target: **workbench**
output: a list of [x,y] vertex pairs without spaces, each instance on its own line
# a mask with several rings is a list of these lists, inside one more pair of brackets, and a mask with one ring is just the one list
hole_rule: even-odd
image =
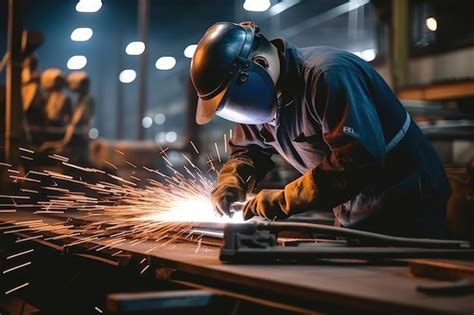
[[[395,264],[381,265],[369,265],[361,261],[334,261],[326,260],[314,265],[293,264],[255,265],[235,265],[222,263],[219,259],[219,247],[188,242],[179,242],[167,245],[148,253],[149,249],[157,246],[156,242],[145,242],[134,245],[124,244],[115,246],[114,250],[140,257],[146,257],[148,266],[147,276],[179,283],[184,283],[191,287],[208,290],[250,301],[273,304],[294,312],[343,311],[374,313],[447,314],[474,314],[474,294],[467,294],[459,296],[430,296],[416,291],[416,285],[440,283],[440,281],[412,276],[406,263],[402,261]],[[80,250],[80,246],[72,246],[67,253],[93,259],[95,251]],[[37,219],[41,218],[49,222],[60,221],[51,217],[27,214],[21,214],[22,220],[31,217]],[[13,214],[2,214],[0,221],[6,222],[12,219]],[[31,240],[47,248],[48,242],[40,239]],[[103,244],[99,239],[90,243]],[[108,257],[102,257],[104,264],[108,261]],[[119,254],[109,260],[119,259]],[[60,251],[57,245],[50,245]],[[115,264],[120,269],[120,263]]]

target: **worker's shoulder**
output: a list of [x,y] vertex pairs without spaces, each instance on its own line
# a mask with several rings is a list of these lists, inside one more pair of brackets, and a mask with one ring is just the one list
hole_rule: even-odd
[[340,69],[360,71],[366,71],[371,69],[370,65],[357,56],[349,52],[332,47],[326,46],[315,46],[311,47],[300,48],[300,51],[303,63],[304,70],[320,73],[323,72],[328,72],[335,69]]

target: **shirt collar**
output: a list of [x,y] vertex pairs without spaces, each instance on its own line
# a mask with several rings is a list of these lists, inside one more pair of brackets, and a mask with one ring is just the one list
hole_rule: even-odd
[[280,75],[276,85],[277,89],[281,91],[282,94],[279,100],[280,107],[284,107],[291,103],[302,87],[302,77],[301,66],[303,62],[299,50],[294,45],[282,38],[278,38],[271,41],[277,48],[278,50],[280,61]]

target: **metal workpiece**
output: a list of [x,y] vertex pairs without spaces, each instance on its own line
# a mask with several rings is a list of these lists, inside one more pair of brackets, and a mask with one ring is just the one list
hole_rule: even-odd
[[[250,263],[265,264],[286,261],[312,263],[316,263],[321,259],[359,259],[371,261],[380,261],[385,259],[410,258],[465,258],[474,257],[474,250],[470,249],[468,242],[460,241],[449,241],[426,239],[415,239],[398,237],[323,225],[302,223],[273,223],[239,224],[227,224],[224,230],[224,244],[220,252],[220,260],[229,263]],[[315,239],[311,242],[301,242],[291,246],[280,246],[278,240],[278,233],[291,230],[302,231],[309,231],[316,234],[323,234],[334,237],[331,239]],[[336,237],[347,237],[345,246],[341,246],[341,241],[334,241]]]
[[[284,241],[283,227],[278,226],[280,237],[275,237],[264,228],[266,224],[229,224],[203,223],[194,227],[197,233],[208,232],[209,242],[192,237],[177,239],[171,244],[166,240],[136,243],[131,239],[127,242],[116,244],[111,248],[103,248],[107,243],[107,238],[80,243],[80,239],[47,239],[58,235],[57,231],[43,232],[44,238],[30,239],[29,244],[37,254],[43,256],[43,261],[34,260],[32,265],[39,274],[29,279],[34,292],[47,292],[44,286],[54,282],[59,288],[61,282],[79,272],[90,281],[77,288],[85,290],[84,285],[94,283],[94,292],[110,292],[112,282],[117,289],[113,292],[129,294],[131,288],[138,288],[147,294],[116,299],[118,308],[133,305],[142,297],[157,296],[146,303],[147,307],[156,308],[169,298],[175,302],[186,298],[180,290],[196,290],[195,311],[199,309],[198,304],[213,295],[211,305],[228,306],[239,300],[241,304],[250,303],[254,309],[266,308],[262,313],[315,313],[326,310],[336,310],[378,312],[397,314],[402,312],[458,314],[466,312],[472,304],[469,293],[454,300],[437,296],[420,299],[414,285],[433,285],[433,279],[407,277],[408,271],[404,263],[390,264],[366,263],[367,257],[384,257],[380,251],[392,251],[391,255],[420,250],[416,248],[370,248],[350,247],[336,239],[319,242],[314,252],[314,240],[304,240],[294,247],[276,247]],[[220,249],[224,229],[226,243],[229,241],[228,228],[248,236],[240,240],[247,248],[237,248],[235,258],[251,257],[245,264],[222,263],[223,251],[229,247],[227,243]],[[40,219],[50,224],[58,223],[63,220],[49,216],[22,213],[17,215],[24,220]],[[38,234],[32,231],[26,231],[2,236],[1,241],[29,238]],[[322,257],[317,251],[337,257],[344,257],[344,264],[339,260],[318,260],[318,264],[308,261],[306,257]],[[295,252],[302,251],[313,252],[309,254],[294,253],[299,260],[286,260],[288,253],[279,251],[285,248]],[[87,305],[98,298],[86,290],[82,295],[82,304]],[[74,222],[79,226],[103,219],[91,217]],[[120,308],[107,309],[106,305],[96,304],[100,309],[111,312]],[[5,227],[10,218],[8,214],[4,214],[1,219]],[[74,292],[72,291],[57,292],[56,298]],[[348,255],[360,257],[364,260],[347,260]],[[62,307],[65,303],[51,304],[47,306]],[[41,268],[47,261],[50,269]],[[259,232],[256,240],[252,236],[254,232]],[[361,250],[365,251],[368,256],[363,256]],[[166,293],[171,289],[176,292]],[[41,294],[46,298],[54,298]],[[109,270],[106,274],[103,269]],[[59,268],[62,272],[57,274]]]

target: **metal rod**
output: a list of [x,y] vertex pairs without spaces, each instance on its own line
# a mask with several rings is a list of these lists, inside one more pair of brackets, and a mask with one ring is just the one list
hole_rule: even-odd
[[392,46],[393,52],[393,81],[396,89],[400,88],[407,84],[408,63],[409,33],[408,29],[409,25],[409,5],[408,0],[399,0],[395,1],[392,1],[392,16],[393,42]]
[[[124,138],[124,110],[125,112],[124,103],[124,84],[117,79],[117,84],[116,117],[116,129],[115,131],[116,139],[120,139]],[[118,63],[117,61],[119,71],[123,71],[124,60],[123,55],[124,51],[122,50],[124,42],[123,35],[123,28],[124,30],[123,24],[118,21],[119,35],[119,47],[121,48],[118,53]],[[120,15],[122,22],[123,20],[122,11],[120,10]]]
[[138,5],[138,13],[139,35],[140,39],[145,45],[145,51],[141,54],[139,64],[139,78],[138,82],[139,86],[138,109],[137,123],[138,133],[138,139],[143,140],[145,136],[145,131],[141,123],[146,111],[147,93],[148,55],[148,38],[149,16],[149,0],[139,0]]
[[469,248],[469,242],[460,240],[448,240],[428,239],[416,238],[400,237],[352,229],[309,223],[283,222],[270,222],[266,223],[262,222],[257,224],[257,228],[266,230],[277,231],[299,230],[303,230],[315,232],[326,233],[334,235],[347,237],[351,238],[362,239],[361,242],[365,244],[364,241],[368,240],[385,245],[409,247],[438,248]]
[[21,49],[22,27],[22,0],[9,0],[8,17],[8,52],[10,57],[7,63],[6,80],[6,97],[5,120],[4,148],[5,160],[10,162],[14,157],[11,152],[13,144],[18,143],[22,135],[21,129],[23,125],[23,112],[21,94]]

